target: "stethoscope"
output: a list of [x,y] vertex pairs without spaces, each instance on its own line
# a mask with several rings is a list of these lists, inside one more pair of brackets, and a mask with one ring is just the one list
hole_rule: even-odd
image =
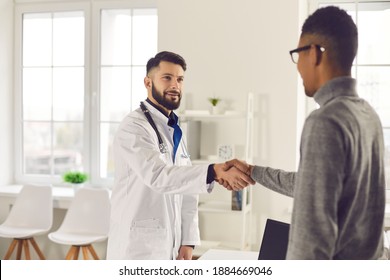
[[[154,130],[157,136],[159,144],[158,146],[159,146],[160,153],[164,154],[168,152],[167,146],[166,145],[163,141],[161,136],[149,111],[143,102],[140,102],[140,107],[148,121],[151,126]],[[181,154],[181,158],[185,158],[189,159],[190,157],[190,155],[183,153]],[[185,151],[187,150],[186,146],[184,146]],[[185,145],[185,143],[182,144]]]
[[140,107],[148,121],[151,126],[154,130],[157,136],[159,144],[159,149],[161,154],[167,153],[168,151],[166,144],[164,143],[160,134],[150,114],[149,110],[148,110],[143,102],[140,102]]

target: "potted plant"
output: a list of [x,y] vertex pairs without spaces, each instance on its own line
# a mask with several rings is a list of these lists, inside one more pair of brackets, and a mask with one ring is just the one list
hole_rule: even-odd
[[214,98],[210,98],[208,99],[212,106],[211,109],[211,113],[214,114],[220,113],[219,112],[217,107],[218,103],[222,100],[220,98],[212,97]]
[[64,182],[70,183],[73,187],[75,191],[82,187],[84,182],[87,181],[88,177],[89,176],[85,173],[78,171],[70,171],[63,174],[63,178]]

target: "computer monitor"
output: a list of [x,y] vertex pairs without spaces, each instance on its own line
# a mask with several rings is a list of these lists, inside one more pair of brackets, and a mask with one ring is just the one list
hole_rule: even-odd
[[259,260],[285,260],[287,251],[288,243],[289,229],[290,225],[289,224],[271,219],[267,219],[263,237],[258,257]]

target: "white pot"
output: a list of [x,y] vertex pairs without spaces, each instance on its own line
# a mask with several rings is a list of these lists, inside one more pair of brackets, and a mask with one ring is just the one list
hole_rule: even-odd
[[220,114],[221,112],[219,106],[212,106],[211,109],[211,114]]
[[71,185],[73,186],[72,187],[75,193],[81,188],[85,186],[84,185],[83,183],[76,183],[78,184],[75,183]]

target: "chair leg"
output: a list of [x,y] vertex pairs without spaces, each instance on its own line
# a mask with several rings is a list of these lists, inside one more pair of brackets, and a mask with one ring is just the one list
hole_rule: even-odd
[[84,260],[88,260],[89,259],[88,255],[88,251],[86,246],[82,246],[82,248],[83,256]]
[[16,258],[17,260],[21,260],[23,245],[23,239],[18,239],[18,243],[17,254]]
[[74,255],[73,260],[78,260],[79,256],[80,248],[80,246],[73,246],[76,248],[75,251]]
[[31,243],[36,252],[41,260],[45,260],[45,258],[42,252],[36,242],[34,238],[32,237],[29,239],[28,239]]
[[95,260],[99,260],[99,258],[94,249],[92,245],[90,244],[91,245],[87,245],[87,247],[89,250],[91,254]]
[[71,259],[75,260],[78,259],[79,249],[79,247],[78,246],[74,246],[72,245],[68,252],[66,256],[66,260],[71,260]]
[[83,246],[72,245],[68,252],[66,256],[66,260],[72,260],[70,259],[77,260],[78,260],[79,256],[80,246],[82,251],[84,261],[85,260],[89,260],[89,253],[92,255],[93,259],[98,260],[99,260],[99,258],[91,244]]
[[17,239],[13,239],[13,240],[10,245],[7,251],[5,257],[4,255],[4,260],[8,260],[11,256],[15,248],[18,243],[18,240]]
[[21,260],[22,258],[23,248],[25,252],[25,256],[26,260],[31,260],[31,256],[30,252],[29,243],[27,242],[31,242],[32,245],[41,260],[45,260],[45,258],[42,252],[33,237],[25,239],[13,239],[4,257],[4,260],[8,260],[11,256],[17,245],[17,251],[16,260]]
[[28,239],[24,239],[23,241],[23,245],[25,252],[25,259],[27,260],[31,260],[31,257],[29,247]]

